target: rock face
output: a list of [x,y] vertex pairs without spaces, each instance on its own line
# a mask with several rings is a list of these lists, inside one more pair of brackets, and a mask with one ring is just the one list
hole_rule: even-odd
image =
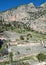
[[29,24],[29,27],[36,31],[44,33],[46,33],[46,3],[43,4],[37,8],[31,3],[30,4],[24,5],[19,6],[19,7],[8,10],[4,12],[0,12],[0,20],[2,20],[7,23],[7,22],[11,22],[10,23],[14,21],[17,21],[22,22],[26,24],[27,24],[27,27]]

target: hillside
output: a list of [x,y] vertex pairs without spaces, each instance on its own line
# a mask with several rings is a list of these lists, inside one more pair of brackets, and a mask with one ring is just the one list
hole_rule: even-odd
[[39,64],[43,65],[41,64],[46,64],[46,3],[43,4],[38,7],[36,7],[32,4],[34,3],[30,3],[26,5],[22,5],[15,8],[10,9],[6,11],[0,12],[0,42],[1,40],[3,44],[0,44],[0,65],[4,64],[5,65],[41,65]]
[[21,22],[25,24],[29,27],[30,27],[30,29],[40,32],[45,33],[46,35],[46,2],[45,5],[41,5],[41,6],[37,8],[31,3],[30,4],[24,5],[22,5],[18,7],[8,10],[4,12],[1,12],[0,15],[0,20],[4,21],[2,22],[8,24],[9,23],[13,23],[14,21],[19,22]]

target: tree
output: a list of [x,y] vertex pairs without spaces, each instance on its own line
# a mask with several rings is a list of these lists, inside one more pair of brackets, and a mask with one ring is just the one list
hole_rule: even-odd
[[24,40],[24,38],[21,34],[20,39],[23,40]]
[[28,32],[27,37],[31,37],[33,36],[29,33]]
[[46,59],[46,55],[42,53],[41,53],[37,55],[38,60],[40,61],[44,61]]
[[13,59],[13,53],[11,52],[9,54],[10,60],[12,63]]

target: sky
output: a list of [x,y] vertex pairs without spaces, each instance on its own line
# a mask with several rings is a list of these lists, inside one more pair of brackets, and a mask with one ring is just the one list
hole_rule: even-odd
[[40,5],[41,5],[41,4],[46,2],[46,0],[0,0],[0,11],[4,11],[8,9],[13,8],[20,5],[24,4],[33,3],[36,7]]

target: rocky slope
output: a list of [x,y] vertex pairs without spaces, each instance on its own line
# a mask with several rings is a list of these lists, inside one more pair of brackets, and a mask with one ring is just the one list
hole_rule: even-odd
[[14,21],[18,22],[22,22],[32,29],[39,32],[46,33],[46,3],[43,4],[36,8],[31,2],[30,4],[24,5],[22,5],[18,7],[12,9],[2,12],[0,12],[0,20],[1,20],[5,23],[10,23],[8,22],[12,23]]

